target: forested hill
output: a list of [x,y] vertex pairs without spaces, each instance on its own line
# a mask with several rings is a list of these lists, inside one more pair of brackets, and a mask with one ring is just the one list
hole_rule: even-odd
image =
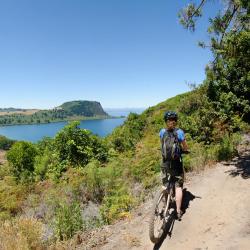
[[103,109],[100,103],[95,101],[84,101],[78,100],[80,101],[76,101],[66,102],[59,106],[55,108],[47,110],[43,110],[15,109],[14,108],[8,109],[0,109],[0,125],[28,124],[43,123],[48,123],[52,122],[78,119],[76,120],[84,119],[88,119],[105,118],[109,116]]
[[96,115],[104,116],[108,116],[108,115],[103,109],[100,103],[95,101],[73,101],[69,102],[66,102],[64,103],[56,109],[60,109],[60,108],[66,112],[70,115],[77,115],[89,117],[98,116]]

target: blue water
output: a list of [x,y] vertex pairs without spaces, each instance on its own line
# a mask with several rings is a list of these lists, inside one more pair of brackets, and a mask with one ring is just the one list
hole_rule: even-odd
[[[44,136],[53,137],[55,136],[57,132],[61,130],[68,122],[56,122],[58,123],[40,124],[26,125],[22,125],[4,126],[0,127],[0,135],[4,135],[8,138],[16,140],[22,140],[34,142],[41,140]],[[116,119],[111,119],[89,120],[81,121],[80,126],[82,128],[88,129],[95,134],[99,135],[99,136],[103,137],[107,135],[112,132],[114,128],[118,126],[123,124],[126,118],[118,118]],[[114,109],[110,108],[105,110],[109,115],[114,116],[123,116],[127,117],[131,111],[139,114],[143,112],[146,108],[136,108]]]
[[[43,138],[45,136],[54,137],[58,131],[62,129],[68,122],[58,122],[56,123],[43,124],[23,125],[17,125],[0,127],[0,135],[3,135],[11,139],[18,140],[23,140],[27,141],[36,142]],[[81,121],[80,127],[87,129],[100,136],[103,137],[112,132],[115,127],[122,125],[126,118],[118,118],[116,119],[111,119],[89,120]]]
[[109,115],[114,116],[123,116],[127,117],[131,112],[134,113],[141,114],[146,108],[118,108],[114,109],[110,108],[106,108],[105,110]]

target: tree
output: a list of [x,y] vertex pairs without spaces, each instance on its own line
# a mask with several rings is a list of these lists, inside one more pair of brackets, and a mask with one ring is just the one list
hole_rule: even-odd
[[7,154],[7,159],[11,166],[12,166],[13,174],[17,179],[18,180],[26,181],[32,179],[34,170],[34,166],[35,158],[37,154],[37,151],[34,145],[31,143],[23,141],[19,141],[14,144],[11,148]]
[[[207,96],[223,121],[232,125],[238,116],[249,123],[250,117],[250,59],[250,34],[249,30],[250,26],[250,2],[247,0],[226,0],[225,3],[225,10],[219,12],[213,19],[209,18],[210,26],[207,28],[210,35],[210,44],[206,45],[203,41],[198,44],[204,48],[209,47],[214,55],[214,60],[206,67],[206,78],[205,83],[208,89]],[[198,5],[191,3],[186,7],[180,11],[179,16],[181,24],[187,29],[193,31],[195,30],[195,24],[198,18],[202,16],[202,10],[204,6],[209,0],[201,0]]]
[[58,153],[60,162],[65,161],[74,166],[85,166],[89,162],[92,157],[100,161],[105,161],[107,158],[107,149],[100,139],[92,134],[91,132],[85,129],[79,129],[79,122],[72,122],[64,128],[56,135],[55,140],[55,148]]

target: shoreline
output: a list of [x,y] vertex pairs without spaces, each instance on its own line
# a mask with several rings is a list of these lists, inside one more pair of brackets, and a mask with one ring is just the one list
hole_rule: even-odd
[[19,126],[22,125],[34,125],[47,124],[61,122],[79,121],[92,120],[100,120],[111,119],[115,119],[126,118],[126,116],[104,116],[102,117],[74,117],[65,119],[55,120],[48,122],[44,122],[36,123],[38,122],[30,123],[24,123],[6,124],[0,124],[0,127]]

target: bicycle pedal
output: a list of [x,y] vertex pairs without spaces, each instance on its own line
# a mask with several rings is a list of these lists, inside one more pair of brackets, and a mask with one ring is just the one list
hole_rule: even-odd
[[170,215],[171,214],[167,213],[164,219],[166,223],[168,222]]

